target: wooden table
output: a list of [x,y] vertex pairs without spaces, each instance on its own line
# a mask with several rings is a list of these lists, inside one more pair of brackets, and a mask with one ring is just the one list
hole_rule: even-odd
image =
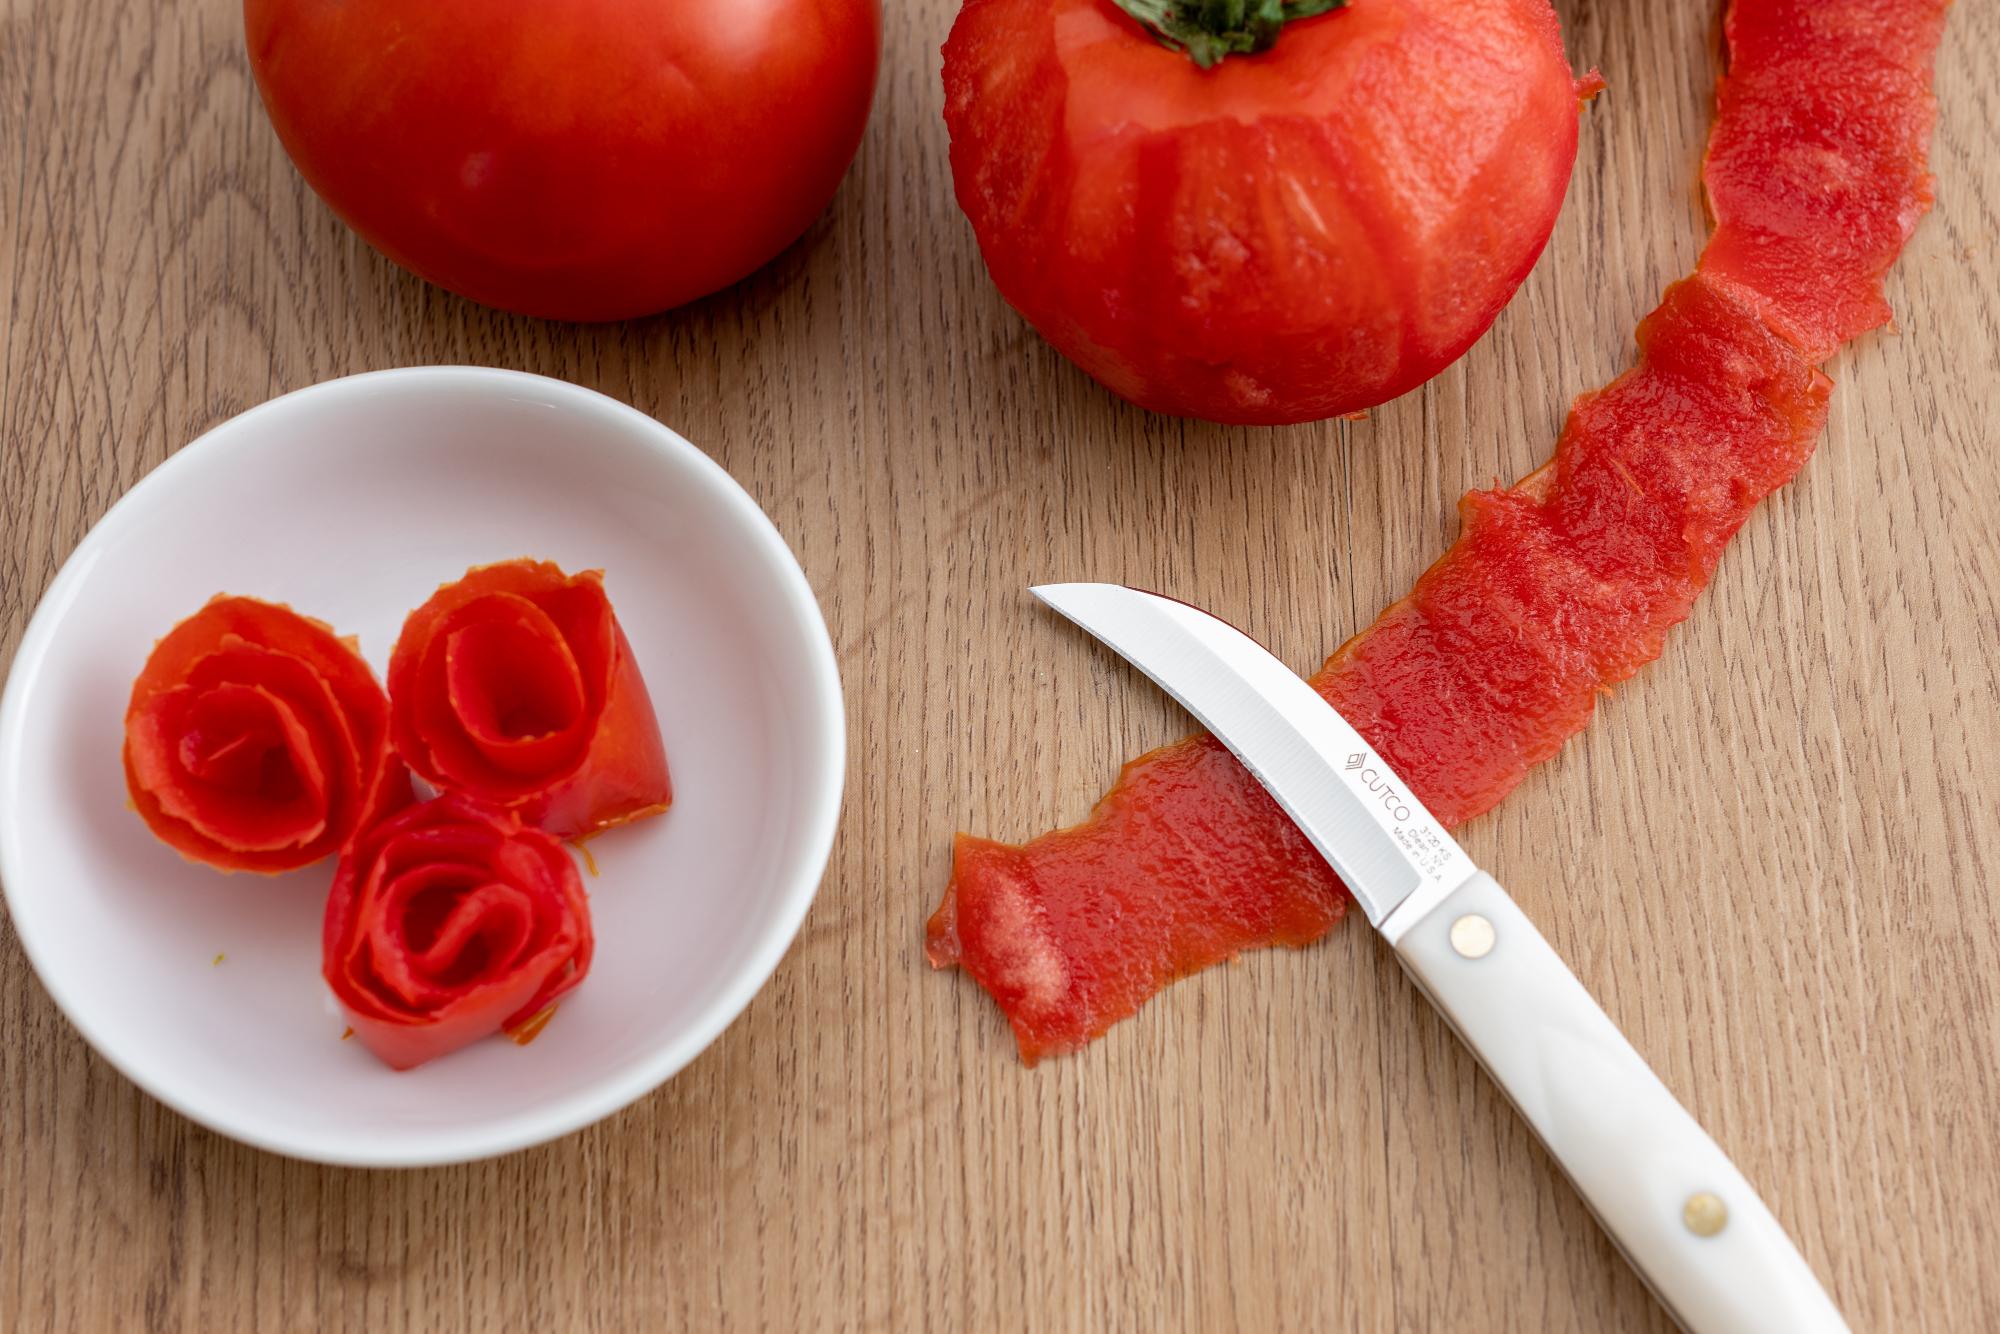
[[[951,198],[936,65],[950,0],[892,0],[884,79],[867,142],[835,205],[802,242],[738,290],[651,321],[582,329],[501,316],[421,285],[358,243],[299,182],[257,105],[231,0],[14,0],[0,32],[0,662],[62,559],[113,499],[205,427],[277,393],[348,372],[412,363],[485,362],[566,377],[637,404],[709,449],[772,511],[823,598],[844,669],[853,742],[844,826],[820,900],[772,984],[709,1052],[657,1094],[593,1130],[495,1163],[404,1173],[329,1170],[276,1159],[201,1131],[137,1093],[69,1029],[0,928],[0,1328],[105,1330],[706,1328],[1663,1330],[1667,1323],[1523,1127],[1366,931],[1348,926],[1314,950],[1262,954],[1180,985],[1084,1054],[1024,1069],[995,1007],[969,981],[925,967],[919,930],[944,881],[954,828],[1018,837],[1080,816],[1126,756],[1182,732],[1185,718],[1023,596],[1031,579],[1138,580],[1226,612],[1304,669],[1400,592],[1453,535],[1456,495],[1543,459],[1569,399],[1627,363],[1634,321],[1693,259],[1704,229],[1695,178],[1716,66],[1715,3],[1562,3],[1570,52],[1613,84],[1585,116],[1578,171],[1551,249],[1492,334],[1436,382],[1356,423],[1256,432],[1152,418],[1116,402],[1040,343],[994,293]],[[1889,284],[1905,332],[1864,338],[1829,367],[1839,386],[1819,456],[1741,534],[1693,618],[1562,756],[1464,834],[1767,1197],[1860,1330],[2000,1329],[2000,547],[1990,509],[2000,489],[2000,137],[2000,7],[1968,2],[1954,16],[1939,70],[1938,202]]]

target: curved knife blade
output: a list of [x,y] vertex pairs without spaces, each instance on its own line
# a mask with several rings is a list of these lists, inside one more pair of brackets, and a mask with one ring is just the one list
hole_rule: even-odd
[[1307,684],[1254,639],[1207,612],[1156,594],[1108,583],[1069,583],[1034,586],[1034,595],[1110,647],[1176,699],[1240,759],[1322,854],[1379,930],[1387,916],[1421,889],[1426,899],[1445,895],[1475,874],[1474,864],[1361,735]]

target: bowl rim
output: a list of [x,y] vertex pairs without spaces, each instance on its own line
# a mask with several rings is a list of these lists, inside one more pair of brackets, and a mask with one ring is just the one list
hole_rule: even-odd
[[[0,897],[31,968],[59,1010],[98,1055],[155,1100],[220,1135],[276,1154],[335,1166],[400,1168],[449,1165],[504,1155],[563,1137],[618,1112],[663,1085],[715,1041],[762,989],[795,939],[824,878],[838,829],[846,772],[846,715],[837,659],[823,612],[793,551],[767,513],[728,471],[672,428],[629,404],[572,382],[526,372],[468,364],[384,369],[321,381],[266,400],[211,426],[134,483],[89,529],[43,592],[17,646],[0,699]],[[473,1130],[431,1130],[405,1141],[371,1139],[365,1128],[336,1139],[291,1137],[262,1123],[232,1122],[226,1108],[202,1103],[129,1069],[108,1037],[80,1019],[70,1000],[74,986],[53,976],[30,910],[25,920],[16,908],[24,899],[16,792],[25,777],[23,728],[32,694],[61,624],[106,548],[141,513],[151,493],[227,465],[236,451],[270,446],[258,432],[264,420],[412,384],[451,394],[519,396],[525,393],[562,410],[599,417],[647,444],[662,461],[686,470],[712,493],[702,499],[719,507],[773,559],[783,604],[807,641],[806,660],[788,665],[809,673],[820,771],[804,776],[804,838],[779,873],[782,889],[774,913],[729,981],[675,1037],[546,1105]]]

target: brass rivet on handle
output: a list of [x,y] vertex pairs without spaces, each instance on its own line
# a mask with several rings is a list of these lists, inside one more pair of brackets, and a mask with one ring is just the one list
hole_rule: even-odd
[[1728,1210],[1723,1201],[1713,1193],[1703,1191],[1691,1195],[1684,1204],[1683,1221],[1688,1230],[1700,1237],[1712,1237],[1724,1228],[1728,1220]]
[[1458,917],[1452,924],[1449,931],[1449,942],[1457,954],[1468,959],[1481,959],[1493,950],[1498,934],[1489,919],[1474,912]]

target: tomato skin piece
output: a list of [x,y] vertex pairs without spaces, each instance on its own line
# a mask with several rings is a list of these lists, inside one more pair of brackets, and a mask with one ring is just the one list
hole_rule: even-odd
[[796,239],[827,204],[861,141],[882,46],[879,0],[817,0],[813,3],[660,4],[646,0],[423,0],[245,0],[244,13],[251,67],[281,142],[315,191],[373,247],[423,278],[492,307],[567,321],[624,319],[679,305],[745,278]]
[[1226,58],[1207,72],[1155,41],[1108,0],[967,0],[944,46],[945,109],[957,195],[1000,292],[1050,343],[1113,391],[1150,410],[1234,423],[1285,424],[1367,409],[1420,385],[1459,357],[1492,323],[1543,250],[1560,207],[1576,153],[1578,95],[1548,0],[1372,0],[1287,26],[1268,53]]
[[1702,255],[1701,270],[1754,309],[1814,361],[1825,360],[1843,342],[1890,321],[1881,281],[1933,201],[1927,149],[1936,119],[1931,56],[1941,36],[1950,0],[1767,0],[1731,8],[1726,27],[1732,66],[1719,87],[1719,115],[1704,161],[1703,178],[1716,228]]
[[1309,944],[1327,933],[1345,913],[1348,900],[1338,881],[1270,797],[1219,742],[1206,734],[1134,759],[1088,821],[1017,847],[960,833],[955,842],[952,885],[926,927],[926,956],[934,967],[962,966],[990,993],[1010,1020],[1024,1062],[1081,1047],[1169,983],[1253,947]]

